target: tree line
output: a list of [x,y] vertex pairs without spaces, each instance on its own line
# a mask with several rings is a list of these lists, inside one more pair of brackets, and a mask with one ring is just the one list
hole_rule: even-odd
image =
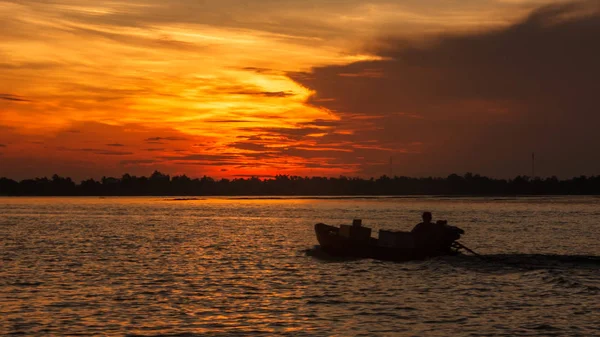
[[216,180],[207,176],[193,179],[183,175],[172,176],[156,171],[149,177],[124,174],[121,178],[105,177],[99,180],[89,179],[82,181],[78,184],[70,178],[53,175],[50,179],[45,177],[18,181],[6,178],[0,178],[0,195],[9,196],[168,196],[296,196],[305,195],[326,196],[349,195],[589,195],[600,194],[600,176],[583,176],[562,180],[555,177],[543,178],[532,178],[525,176],[518,176],[513,179],[496,179],[469,173],[462,175],[452,174],[445,178],[435,177],[420,178],[383,176],[376,179],[372,178],[368,179],[347,177],[305,177],[282,175],[267,179],[251,178],[222,179]]

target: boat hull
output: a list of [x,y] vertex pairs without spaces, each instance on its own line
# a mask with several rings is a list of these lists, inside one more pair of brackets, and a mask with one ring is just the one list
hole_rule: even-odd
[[424,245],[409,247],[404,247],[400,246],[390,247],[382,246],[378,239],[370,238],[367,240],[354,240],[341,236],[339,228],[321,223],[315,225],[315,232],[321,249],[332,256],[379,259],[379,260],[400,261],[420,260],[437,256],[452,255],[459,254],[456,250],[452,249],[451,244],[453,240],[447,243],[434,245]]

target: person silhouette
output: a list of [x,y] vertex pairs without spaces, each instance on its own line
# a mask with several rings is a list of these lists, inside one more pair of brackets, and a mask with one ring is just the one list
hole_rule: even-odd
[[431,230],[433,226],[432,219],[432,213],[430,212],[423,212],[422,217],[423,221],[415,226],[412,230],[411,232],[414,233],[422,233]]

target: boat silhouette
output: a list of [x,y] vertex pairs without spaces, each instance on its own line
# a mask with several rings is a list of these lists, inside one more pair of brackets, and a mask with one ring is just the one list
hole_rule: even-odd
[[382,260],[401,261],[419,260],[439,256],[460,254],[460,249],[468,249],[457,241],[465,231],[455,226],[448,225],[446,221],[440,221],[431,224],[427,231],[419,233],[400,231],[379,230],[378,238],[371,237],[372,229],[364,226],[360,219],[355,219],[352,225],[342,225],[338,227],[320,223],[315,224],[315,232],[322,251],[333,256],[360,258],[370,258]]

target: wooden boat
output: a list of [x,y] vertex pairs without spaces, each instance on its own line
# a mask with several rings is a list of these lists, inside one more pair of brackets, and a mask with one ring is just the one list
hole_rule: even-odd
[[371,229],[363,226],[360,220],[356,218],[351,225],[343,225],[337,227],[319,223],[315,225],[316,236],[322,250],[331,255],[338,256],[398,261],[404,261],[424,259],[437,256],[459,254],[458,250],[463,247],[460,243],[456,242],[465,231],[457,227],[447,225],[446,221],[440,221],[430,224],[426,232],[416,233],[409,232],[380,230],[378,238],[371,237]]

